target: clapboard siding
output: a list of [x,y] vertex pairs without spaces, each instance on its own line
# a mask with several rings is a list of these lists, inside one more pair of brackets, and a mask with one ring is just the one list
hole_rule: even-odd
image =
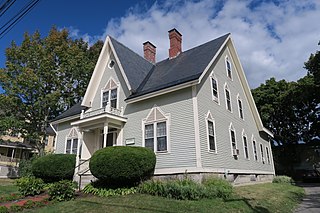
[[131,138],[134,138],[136,146],[141,146],[143,138],[143,119],[146,119],[152,107],[157,106],[167,115],[169,115],[170,122],[169,135],[169,139],[170,153],[157,153],[157,162],[156,169],[165,168],[193,167],[196,165],[195,148],[195,139],[192,102],[191,93],[191,88],[181,90],[163,95],[136,103],[129,104],[126,108],[125,115],[128,119],[128,120],[124,127],[124,140]]
[[66,139],[66,138],[70,131],[72,127],[70,124],[72,122],[68,121],[66,122],[60,123],[58,124],[58,128],[57,133],[58,131],[57,138],[57,142],[56,146],[55,153],[59,154],[60,153],[65,153]]
[[[202,164],[204,168],[210,167],[215,168],[233,169],[254,170],[273,171],[272,163],[270,164],[263,164],[261,161],[260,144],[263,144],[265,158],[266,156],[265,147],[268,146],[270,152],[270,144],[265,140],[260,137],[247,99],[245,95],[231,55],[227,47],[225,48],[218,58],[217,62],[213,64],[203,81],[202,84],[198,85],[198,94],[199,122]],[[210,111],[215,122],[215,128],[217,153],[208,152],[208,145],[206,121],[206,116],[209,110]],[[240,151],[240,154],[237,160],[232,156],[232,153],[229,128],[231,122],[236,132],[237,147]],[[215,103],[212,99],[211,80],[210,75],[212,71],[218,82],[219,104]],[[226,108],[225,93],[224,86],[227,83],[231,96],[232,112],[229,112]],[[231,81],[227,76],[225,61],[227,55],[232,66],[233,79]],[[247,137],[249,160],[245,159],[242,135],[243,129]],[[258,155],[258,162],[254,161],[252,142],[252,134],[255,138],[257,143]],[[239,118],[237,94],[241,98],[243,107],[244,119]],[[271,152],[269,154],[271,159]]]

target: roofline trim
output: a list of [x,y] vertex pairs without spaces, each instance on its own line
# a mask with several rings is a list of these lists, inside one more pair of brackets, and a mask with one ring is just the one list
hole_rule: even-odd
[[126,99],[125,101],[129,104],[137,102],[151,98],[155,97],[172,92],[189,87],[193,86],[199,83],[197,78],[196,80],[194,80],[177,85],[166,88],[156,91],[149,93],[136,97],[135,97],[131,99]]
[[228,36],[220,47],[219,49],[214,56],[205,69],[202,73],[200,77],[199,78],[199,82],[200,84],[202,80],[206,74],[209,70],[212,65],[216,60],[219,55],[222,51],[222,49],[223,49],[230,38],[230,33]]
[[53,125],[68,121],[75,119],[80,118],[80,113],[77,115],[70,116],[60,119],[59,119],[50,123],[50,125]]
[[36,149],[37,148],[27,147],[20,147],[12,145],[10,145],[0,144],[0,147],[13,148],[23,149],[32,150]]

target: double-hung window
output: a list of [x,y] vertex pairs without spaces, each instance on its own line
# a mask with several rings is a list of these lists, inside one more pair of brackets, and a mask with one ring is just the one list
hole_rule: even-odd
[[232,149],[235,150],[237,148],[236,139],[235,131],[231,125],[230,127],[230,136]]
[[207,123],[208,121],[208,132],[209,146],[209,150],[215,151],[216,150],[215,143],[215,139],[214,124],[212,121],[208,120]]
[[256,142],[255,140],[252,141],[253,145],[253,149],[254,157],[255,161],[258,161],[257,149]]
[[213,100],[216,102],[218,102],[219,99],[217,98],[219,97],[218,94],[218,87],[216,78],[211,77],[212,91]]
[[72,128],[69,133],[67,137],[65,153],[68,154],[77,154],[78,150],[78,141],[79,143],[78,137],[78,133],[76,129],[74,128]]
[[238,98],[238,104],[239,112],[239,116],[242,120],[244,118],[243,113],[243,107],[241,99]]
[[111,77],[105,86],[102,90],[102,98],[101,96],[102,103],[102,107],[106,107],[109,103],[111,108],[118,108],[117,104],[118,96],[118,85]]
[[271,163],[270,160],[269,150],[267,146],[266,149],[266,151],[267,161],[269,165]]
[[261,143],[260,145],[261,157],[263,165],[265,162],[264,153],[263,146]]
[[248,159],[249,159],[248,146],[247,142],[247,138],[244,134],[243,136],[243,142],[244,150],[245,158]]
[[227,56],[226,59],[226,63],[227,75],[231,80],[232,78],[232,71],[231,64]]
[[228,88],[229,87],[225,87],[225,92],[226,100],[226,104],[227,110],[231,112],[232,110],[231,105],[231,101],[230,92]]
[[149,148],[156,152],[164,152],[168,151],[168,117],[165,116],[158,107],[156,107],[151,110],[151,112],[144,122],[144,146]]

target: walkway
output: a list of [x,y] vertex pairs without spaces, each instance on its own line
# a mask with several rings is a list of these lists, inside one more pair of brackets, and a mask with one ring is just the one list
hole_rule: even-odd
[[303,199],[301,203],[295,212],[298,213],[319,213],[320,211],[320,183],[302,183],[298,185],[302,187],[305,189],[306,195]]

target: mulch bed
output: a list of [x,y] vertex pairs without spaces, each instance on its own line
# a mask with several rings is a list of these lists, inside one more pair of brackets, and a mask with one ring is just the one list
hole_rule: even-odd
[[4,203],[0,203],[0,206],[4,206],[8,208],[9,208],[13,205],[23,206],[27,201],[32,201],[37,202],[45,200],[49,198],[49,195],[47,194],[42,194],[34,196],[29,196],[18,200],[6,202]]

